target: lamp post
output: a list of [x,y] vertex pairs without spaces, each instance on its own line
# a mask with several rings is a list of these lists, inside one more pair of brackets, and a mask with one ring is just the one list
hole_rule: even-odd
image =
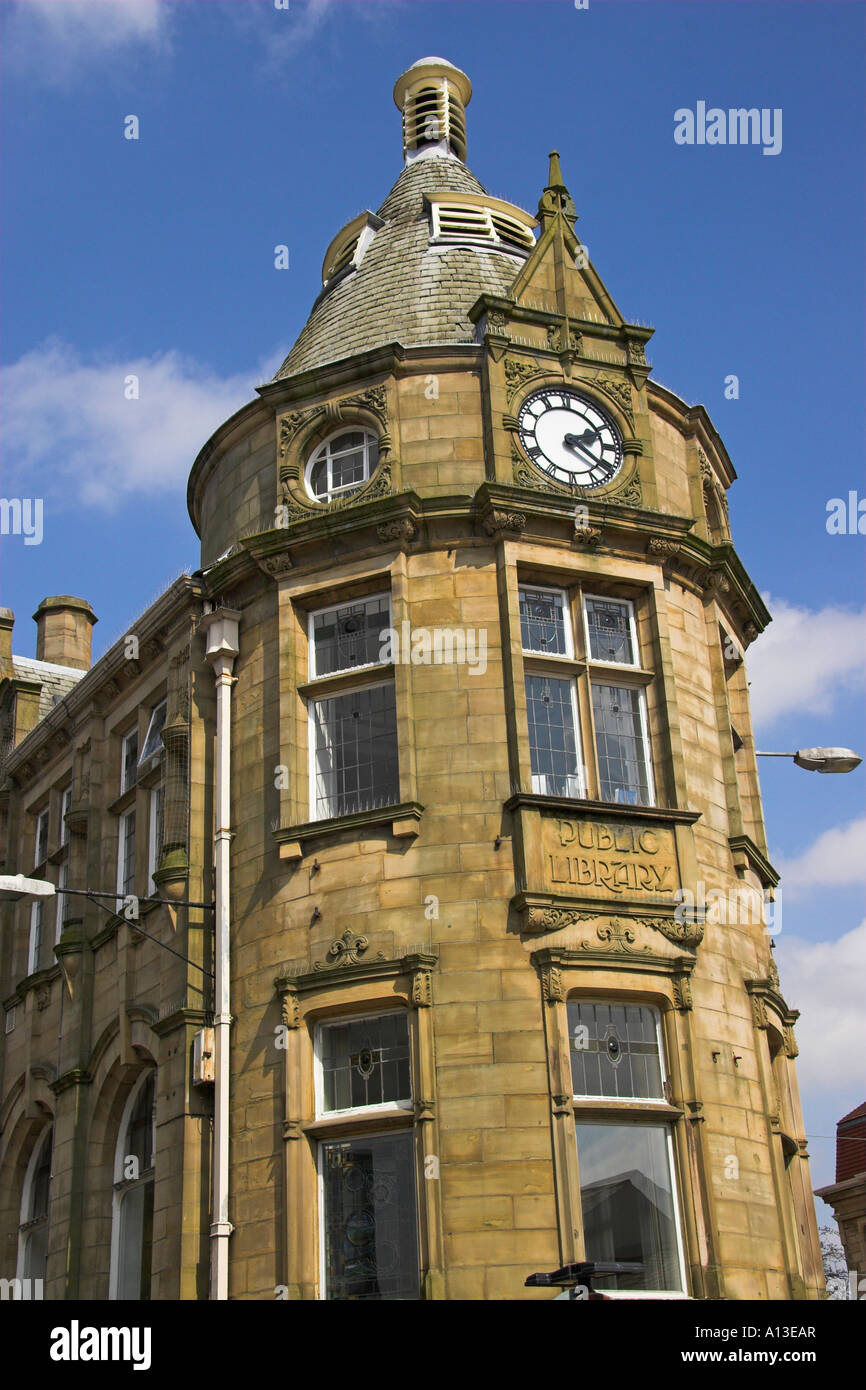
[[757,757],[779,757],[792,759],[797,766],[807,770],[823,773],[847,773],[856,769],[863,759],[852,750],[836,747],[817,747],[800,749],[793,752],[756,752]]

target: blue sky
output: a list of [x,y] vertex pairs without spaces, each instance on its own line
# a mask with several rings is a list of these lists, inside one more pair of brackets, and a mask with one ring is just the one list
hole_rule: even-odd
[[[198,567],[197,542],[184,508],[187,470],[206,436],[272,373],[299,332],[317,291],[322,254],[335,232],[360,209],[378,206],[400,171],[400,123],[390,95],[396,77],[422,54],[442,53],[469,73],[475,88],[468,114],[469,165],[490,191],[534,211],[552,147],[558,149],[590,256],[625,315],[657,329],[648,349],[657,379],[709,410],[740,475],[730,494],[735,543],[777,619],[749,658],[760,744],[773,749],[829,743],[865,749],[863,536],[826,533],[828,499],[864,494],[864,8],[863,4],[594,0],[582,11],[567,0],[362,0],[294,0],[282,11],[270,0],[7,0],[0,8],[3,61],[2,122],[2,494],[44,499],[44,541],[36,547],[5,536],[0,553],[0,602],[16,610],[16,652],[34,653],[33,610],[46,593],[87,596],[101,618],[94,637],[99,655],[180,570]],[[802,1009],[800,1073],[809,1134],[832,1135],[837,1117],[863,1099],[866,822],[863,769],[849,777],[818,777],[772,759],[761,764],[771,853],[787,874],[778,957],[788,1001]],[[773,157],[759,147],[676,145],[673,112],[697,105],[782,109],[782,151]],[[814,1184],[832,1180],[833,1141],[812,1141]],[[274,270],[274,245],[289,245],[290,270]],[[140,376],[140,400],[124,400],[124,377]],[[139,116],[140,140],[122,138],[127,114]],[[739,377],[739,400],[724,399],[727,375]]]

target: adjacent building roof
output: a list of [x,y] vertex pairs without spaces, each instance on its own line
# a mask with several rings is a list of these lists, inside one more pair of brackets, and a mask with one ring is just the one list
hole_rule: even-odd
[[430,244],[429,216],[424,198],[450,193],[487,194],[481,183],[461,161],[454,157],[417,158],[405,168],[376,214],[385,224],[376,231],[356,269],[322,293],[296,343],[273,380],[286,378],[393,342],[406,346],[451,345],[476,341],[467,312],[482,293],[505,295],[520,268],[520,259],[494,250]]
[[13,679],[41,683],[41,689],[39,707],[39,719],[44,718],[58,702],[68,694],[87,672],[79,669],[13,655]]

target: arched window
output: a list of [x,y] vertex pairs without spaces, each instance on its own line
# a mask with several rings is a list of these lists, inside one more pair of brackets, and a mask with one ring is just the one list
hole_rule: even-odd
[[[19,1230],[18,1279],[33,1280],[45,1280],[48,1249],[49,1221],[49,1206],[53,1137],[53,1128],[49,1127],[37,1142],[28,1165],[23,1188]],[[30,1297],[40,1297],[42,1293],[34,1293],[31,1286]]]
[[110,1298],[122,1300],[150,1300],[154,1183],[155,1115],[155,1069],[151,1068],[139,1079],[128,1098],[121,1124],[115,1156]]
[[357,428],[340,430],[322,442],[308,461],[305,472],[306,486],[311,497],[320,502],[328,502],[355,492],[369,480],[378,463],[378,439],[370,431]]

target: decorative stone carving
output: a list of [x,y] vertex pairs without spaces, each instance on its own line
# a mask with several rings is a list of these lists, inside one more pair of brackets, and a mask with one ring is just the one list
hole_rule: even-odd
[[795,1040],[792,1023],[785,1026],[785,1050],[788,1058],[794,1059],[800,1054]]
[[759,636],[757,626],[752,622],[746,622],[743,628],[743,635],[744,645],[748,646]]
[[722,569],[716,569],[705,572],[702,588],[708,596],[723,596],[730,593],[731,585],[727,576]]
[[290,449],[292,441],[297,433],[304,427],[313,423],[325,415],[324,407],[319,406],[308,409],[295,411],[281,417],[279,421],[279,440],[278,444],[279,456],[281,460],[286,457]]
[[295,1140],[299,1140],[303,1138],[303,1132],[301,1126],[301,1120],[292,1118],[283,1121],[282,1137],[284,1141]]
[[643,344],[631,338],[627,340],[627,359],[630,364],[644,366],[646,365],[646,358]]
[[780,981],[778,969],[774,955],[771,953],[768,959],[766,973],[767,979],[774,990],[778,991],[780,987]]
[[487,312],[486,317],[486,325],[488,331],[498,333],[504,331],[506,324],[506,316],[501,310],[493,309]]
[[609,500],[625,506],[641,507],[643,498],[642,487],[639,475],[635,474],[631,481],[619,491],[606,496],[605,501]]
[[703,940],[705,928],[703,922],[678,921],[672,917],[646,918],[641,917],[641,923],[658,931],[667,939],[676,944],[687,947],[696,947]]
[[700,474],[705,481],[713,481],[714,474],[708,458],[703,449],[699,446],[697,450]]
[[690,1011],[693,1006],[690,978],[685,973],[674,978],[673,985],[674,1002],[677,1009],[681,1011]]
[[35,998],[37,1010],[41,1012],[45,1010],[50,1004],[50,987],[46,984],[40,984],[35,991]]
[[422,970],[418,970],[412,975],[411,992],[411,1001],[414,1007],[430,1007],[432,1003],[432,990],[429,972]]
[[575,521],[573,537],[573,543],[593,549],[598,546],[602,538],[602,528],[592,526],[582,521]]
[[659,537],[652,537],[649,541],[647,549],[649,554],[660,559],[663,563],[672,559],[678,554],[681,548],[681,542],[667,538]]
[[367,410],[377,418],[384,432],[388,426],[386,389],[384,385],[378,385],[349,397],[340,400],[337,404],[341,419],[346,408],[354,407]]
[[295,1029],[300,1026],[300,1012],[298,999],[294,994],[286,992],[281,996],[281,1021],[284,1027]]
[[554,1094],[552,1097],[554,1115],[572,1116],[573,1108],[572,1098],[566,1094]]
[[565,995],[560,967],[553,965],[545,965],[541,971],[541,978],[542,996],[546,1003],[553,1004],[565,1001]]
[[355,935],[347,928],[341,936],[333,941],[326,952],[327,961],[318,961],[313,964],[313,970],[317,971],[332,966],[345,966],[351,964],[357,964],[369,947],[368,937],[361,935]]
[[263,557],[258,560],[260,566],[270,577],[279,578],[293,568],[293,563],[288,553]]
[[414,1116],[416,1121],[422,1123],[427,1123],[435,1121],[435,1103],[433,1099],[419,1099],[414,1100]]
[[[557,353],[563,351],[563,328],[559,325],[550,325],[547,330],[548,348]],[[583,344],[582,335],[572,330],[569,330],[566,350],[576,355],[580,354]]]
[[595,384],[615,402],[632,425],[634,420],[632,402],[631,387],[624,379],[601,373],[596,379]]
[[[603,949],[630,954],[651,954],[650,946],[636,946],[636,933],[630,923],[613,917],[608,926],[598,926],[596,933],[597,939]],[[592,940],[586,940],[581,943],[581,949],[586,950],[599,949]]]
[[499,510],[493,510],[483,518],[483,527],[486,533],[491,536],[504,531],[522,532],[526,526],[526,518],[524,513]]
[[761,1029],[767,1029],[768,1023],[765,1000],[756,994],[751,994],[751,1000],[753,1023],[756,1028]]
[[522,361],[514,358],[506,357],[504,363],[505,374],[508,391],[507,402],[510,407],[514,397],[526,382],[533,377],[541,374],[542,370],[537,364]]
[[324,504],[302,502],[293,492],[290,477],[284,477],[280,484],[280,500],[290,522],[308,520],[324,514],[331,514],[375,499],[393,493],[390,465],[386,463],[380,463],[373,476],[367,484],[356,492]]
[[407,543],[411,542],[417,531],[412,521],[407,517],[402,517],[377,525],[377,532],[380,542],[398,541]]
[[594,913],[581,913],[569,908],[550,906],[543,907],[532,906],[527,909],[524,931],[530,934],[536,934],[561,930],[587,920],[592,920],[598,915]]

